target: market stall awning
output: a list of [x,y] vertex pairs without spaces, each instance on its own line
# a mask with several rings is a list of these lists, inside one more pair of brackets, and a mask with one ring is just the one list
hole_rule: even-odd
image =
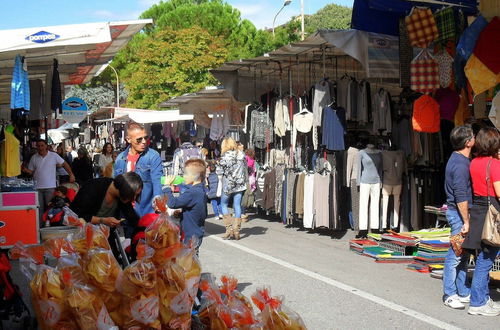
[[58,59],[61,84],[78,84],[87,83],[107,65],[121,48],[125,46],[129,40],[147,24],[153,23],[151,19],[103,23],[98,23],[54,26],[11,30],[0,30],[0,88],[0,106],[6,107],[10,101],[10,88],[15,56],[19,54],[25,57],[28,68],[29,79],[40,79],[45,83],[46,76],[52,73],[53,59]]
[[115,107],[103,107],[91,115],[90,119],[96,122],[126,122],[131,121],[143,124],[151,123],[172,122],[178,121],[193,120],[193,115],[180,114],[180,110],[148,110],[127,108]]
[[327,77],[334,79],[340,78],[343,74],[348,73],[360,79],[365,78],[376,79],[381,82],[387,82],[398,83],[399,73],[399,42],[397,37],[386,35],[356,30],[321,30],[303,41],[284,46],[274,51],[259,57],[228,62],[211,72],[238,101],[254,101],[260,95],[274,88],[280,88],[285,91],[290,91],[290,86],[294,93],[301,94],[317,81]]
[[228,90],[222,89],[207,89],[194,93],[186,94],[172,99],[168,101],[161,103],[160,107],[165,108],[178,107],[181,114],[196,114],[202,112],[209,114],[212,114],[229,110],[243,110],[246,104],[236,101],[232,94]]

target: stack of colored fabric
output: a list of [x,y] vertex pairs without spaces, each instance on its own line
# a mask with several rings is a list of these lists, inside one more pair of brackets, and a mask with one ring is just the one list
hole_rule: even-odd
[[366,247],[378,246],[379,245],[375,242],[371,240],[365,239],[354,239],[349,241],[350,250],[358,254],[362,255],[363,253],[363,249]]
[[449,248],[449,239],[443,239],[438,240],[421,240],[419,244],[417,254],[414,258],[414,262],[406,267],[410,270],[426,273],[430,273],[431,269],[436,267],[436,265],[443,265],[447,252]]
[[395,251],[379,246],[374,246],[372,247],[367,247],[363,249],[363,255],[374,258],[376,263],[406,263],[412,259],[412,256],[406,256],[401,252]]

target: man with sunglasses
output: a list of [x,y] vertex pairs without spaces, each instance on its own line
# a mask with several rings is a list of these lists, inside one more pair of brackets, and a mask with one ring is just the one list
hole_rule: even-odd
[[134,172],[140,175],[143,182],[143,187],[140,202],[135,202],[135,209],[139,217],[149,213],[154,213],[152,205],[153,196],[162,195],[161,177],[163,172],[161,159],[158,152],[148,147],[148,137],[143,126],[137,123],[130,123],[127,129],[126,139],[129,145],[116,159],[114,173],[115,176],[129,172]]

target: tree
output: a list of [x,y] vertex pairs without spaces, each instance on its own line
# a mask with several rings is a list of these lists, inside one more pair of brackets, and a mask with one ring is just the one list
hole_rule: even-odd
[[116,102],[115,92],[110,86],[106,85],[95,86],[87,85],[74,85],[76,86],[71,86],[69,91],[66,95],[66,97],[77,97],[83,99],[87,104],[91,112],[97,111],[100,107],[109,106],[114,106]]
[[315,33],[318,29],[349,29],[351,25],[352,9],[348,7],[335,4],[329,4],[324,7],[314,14],[305,18],[305,23],[306,33],[309,34]]
[[157,108],[159,103],[180,95],[191,92],[196,92],[205,87],[217,83],[208,70],[220,66],[227,58],[228,52],[221,37],[212,36],[209,32],[199,27],[192,27],[187,29],[175,30],[167,28],[153,32],[149,37],[142,40],[135,56],[137,61],[131,64],[127,69],[132,74],[124,79],[129,93],[127,106],[151,109]]

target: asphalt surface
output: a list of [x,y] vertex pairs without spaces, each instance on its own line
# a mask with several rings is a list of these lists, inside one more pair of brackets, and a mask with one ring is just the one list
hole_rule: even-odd
[[[442,304],[442,281],[431,278],[428,274],[416,273],[405,269],[405,264],[377,264],[370,258],[357,255],[349,251],[348,241],[355,235],[352,231],[335,234],[333,238],[330,232],[312,233],[294,228],[286,228],[281,223],[266,219],[255,218],[244,224],[241,232],[242,238],[238,241],[225,241],[221,239],[224,229],[222,221],[212,218],[206,221],[206,235],[200,250],[200,257],[204,271],[219,277],[225,274],[234,275],[239,281],[239,288],[248,298],[258,287],[269,286],[273,295],[284,295],[285,304],[301,316],[309,329],[458,329],[500,329],[500,317],[469,316],[465,310],[452,310]],[[500,290],[493,288],[490,294],[494,300],[500,300]]]

